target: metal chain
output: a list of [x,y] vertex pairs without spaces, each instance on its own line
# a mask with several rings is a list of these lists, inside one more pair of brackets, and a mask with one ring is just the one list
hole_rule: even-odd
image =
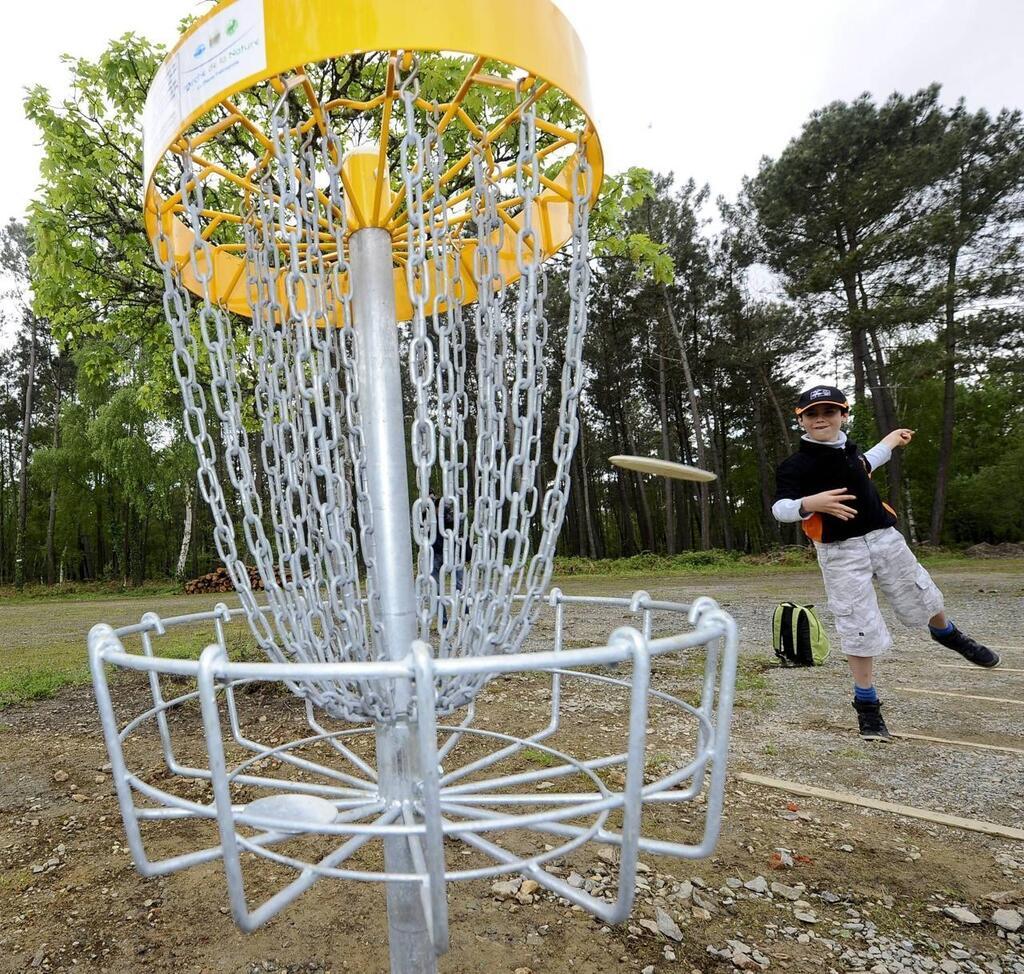
[[[293,116],[298,99],[289,85],[269,111],[267,158],[253,170],[240,215],[252,323],[244,337],[234,334],[232,315],[213,297],[214,252],[205,235],[204,183],[187,150],[180,155],[182,219],[192,232],[187,254],[176,254],[162,224],[154,242],[164,279],[164,306],[174,340],[174,366],[185,402],[185,433],[197,451],[200,490],[213,515],[215,544],[237,590],[258,645],[274,661],[376,660],[384,640],[353,334],[342,141],[327,115],[305,123]],[[514,188],[501,176],[489,136],[471,132],[472,187],[458,222],[444,181],[448,168],[441,107],[419,101],[419,61],[410,55],[395,61],[404,133],[398,146],[405,199],[405,281],[412,309],[408,341],[409,437],[416,489],[410,512],[415,558],[418,633],[442,657],[519,651],[541,605],[569,495],[571,457],[576,444],[589,278],[587,225],[591,177],[582,138],[571,160],[572,230],[569,282],[570,307],[560,384],[557,426],[544,437],[544,398],[548,385],[546,285],[539,223],[541,182],[534,89],[517,93],[519,118]],[[350,721],[386,720],[394,711],[390,692],[378,682],[306,681],[291,687],[331,715]],[[485,678],[465,674],[440,682],[437,709],[445,714],[471,702]],[[241,536],[266,591],[267,612],[258,604],[237,544]],[[194,305],[180,278],[177,261],[186,259],[199,288]],[[513,258],[518,284],[509,293],[504,269]],[[467,288],[477,292],[469,321],[462,305]],[[546,447],[555,473],[543,484]],[[256,459],[250,439],[258,431]]]
[[[415,102],[419,95],[419,60],[411,54],[396,62],[396,87],[401,99],[406,131],[400,145],[400,161],[406,200],[406,229],[407,253],[405,276],[412,309],[411,326],[412,337],[409,347],[409,375],[414,397],[414,416],[410,430],[411,453],[416,473],[417,494],[412,504],[412,535],[417,548],[416,587],[419,639],[429,640],[437,604],[438,582],[433,573],[433,544],[437,535],[438,513],[431,494],[431,473],[436,457],[435,427],[430,408],[434,390],[434,348],[427,334],[426,306],[430,296],[430,268],[426,255],[430,229],[426,224],[424,205],[424,178],[428,154],[432,153],[437,138],[436,125],[425,141],[420,135]],[[440,194],[443,188],[434,183],[434,194]]]

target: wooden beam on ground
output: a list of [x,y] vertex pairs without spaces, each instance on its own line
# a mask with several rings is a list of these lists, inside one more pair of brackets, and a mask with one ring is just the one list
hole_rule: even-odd
[[962,818],[916,807],[887,802],[746,772],[738,772],[734,777],[748,783],[793,794],[862,807],[922,820],[941,825],[1024,842],[1024,830],[979,820]]
[[976,695],[944,691],[916,688],[904,686],[898,686],[894,689],[904,692],[923,694],[1000,703],[1020,706],[1024,706],[1024,700]]
[[1024,748],[1020,748],[1006,745],[994,745],[985,743],[936,737],[904,732],[891,732],[891,736],[899,738],[952,745],[963,747],[991,750],[1015,754],[1024,754]]
[[[891,737],[945,744],[964,747],[991,750],[1014,754],[1024,754],[1024,748],[1007,745],[995,745],[981,742],[937,737],[906,732],[891,731]],[[848,726],[835,724],[829,724],[821,728],[843,733],[857,734],[857,728]]]
[[[939,663],[934,665],[940,668],[945,668],[961,670],[969,670],[978,672],[979,668],[975,666],[967,664],[943,663]],[[998,673],[1024,673],[1024,668],[1017,668],[1005,667],[1000,664],[999,666],[994,668]]]

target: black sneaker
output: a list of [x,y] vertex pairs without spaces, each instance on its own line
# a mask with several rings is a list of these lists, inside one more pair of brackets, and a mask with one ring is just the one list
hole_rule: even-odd
[[973,639],[954,626],[951,633],[943,635],[938,635],[931,631],[931,638],[945,647],[953,650],[958,653],[971,663],[980,667],[991,668],[999,664],[1000,658],[997,653]]
[[855,700],[852,705],[857,713],[859,726],[859,733],[862,738],[869,741],[891,742],[891,736],[880,713],[881,702],[864,702]]

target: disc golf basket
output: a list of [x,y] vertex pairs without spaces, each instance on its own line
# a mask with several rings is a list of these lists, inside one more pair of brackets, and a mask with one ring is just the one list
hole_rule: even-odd
[[[621,600],[573,597],[548,589],[577,437],[588,280],[588,213],[602,180],[601,148],[590,120],[582,49],[551,0],[521,0],[510,20],[474,0],[387,0],[347,6],[328,0],[237,0],[222,4],[187,31],[155,76],[144,116],[145,222],[160,267],[188,438],[197,449],[199,486],[213,517],[215,542],[241,604],[166,620],[149,612],[135,627],[95,626],[89,637],[91,668],[129,847],[139,870],[151,876],[221,860],[234,919],[244,931],[259,927],[322,878],[385,882],[393,972],[433,971],[448,943],[447,884],[515,872],[611,923],[629,915],[640,851],[695,858],[711,851],[720,826],[736,656],[736,626],[709,598],[687,605],[654,601],[643,592]],[[569,884],[551,864],[594,839],[619,847],[618,892],[601,897]],[[535,728],[485,727],[475,711],[505,684],[524,699],[540,681],[544,714]],[[693,843],[640,837],[645,805],[701,801],[704,814]],[[127,719],[115,713],[107,671],[111,667],[145,672],[153,700]],[[556,734],[598,715],[616,744],[607,753],[579,755],[555,747]],[[573,618],[600,608],[633,621],[593,647],[572,640]],[[653,765],[648,738],[670,724],[687,743],[681,759]],[[293,722],[269,724],[259,708],[271,685],[287,687]],[[702,675],[687,698],[651,686],[656,668]],[[545,265],[557,258],[568,299],[549,309]],[[177,829],[183,849],[170,858],[153,858],[151,836]],[[264,868],[258,887],[280,881],[275,893],[254,907],[245,893],[250,870]],[[260,662],[228,650],[240,628],[259,648]],[[198,661],[174,649],[201,624]],[[253,564],[265,596],[258,600],[241,550]],[[146,734],[157,740],[163,766],[154,769]],[[696,670],[671,663],[680,655],[701,657]],[[654,636],[668,618],[674,634]]]

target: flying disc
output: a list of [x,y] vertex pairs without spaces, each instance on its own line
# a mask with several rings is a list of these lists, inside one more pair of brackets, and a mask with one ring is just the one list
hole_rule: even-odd
[[703,482],[713,481],[717,478],[715,474],[700,468],[655,457],[647,457],[627,455],[617,455],[609,458],[610,463],[621,468],[676,479]]

